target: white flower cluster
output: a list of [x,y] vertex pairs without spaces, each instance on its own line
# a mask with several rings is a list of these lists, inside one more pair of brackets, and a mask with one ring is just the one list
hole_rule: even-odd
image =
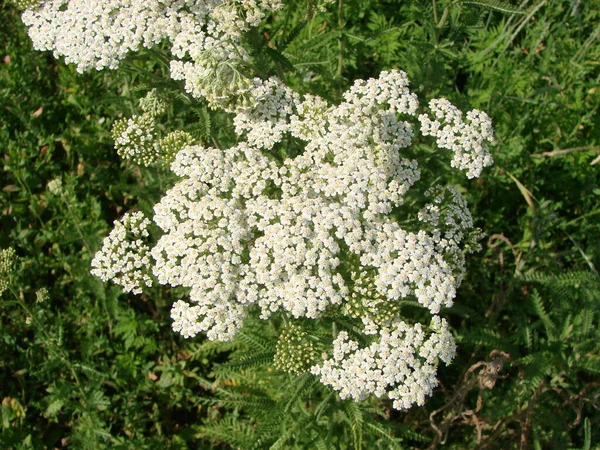
[[191,288],[190,299],[197,306],[191,307],[180,300],[172,310],[173,329],[188,337],[206,330],[209,339],[230,340],[246,316],[246,308],[236,300],[237,289],[243,274],[241,265],[245,245],[251,236],[243,213],[235,200],[224,199],[216,195],[198,195],[197,186],[187,184],[174,187],[156,208],[155,221],[165,232],[151,252],[156,264],[153,269],[159,283]]
[[64,190],[62,182],[63,181],[59,178],[55,178],[48,182],[47,187],[48,191],[53,195],[60,195],[62,194]]
[[[225,75],[225,79],[219,79],[223,71],[220,63],[233,67],[231,61],[245,60],[249,57],[239,43],[242,33],[260,22],[268,12],[280,9],[284,4],[279,0],[45,0],[24,11],[22,17],[23,22],[29,27],[29,34],[36,49],[53,51],[56,57],[64,56],[67,63],[75,63],[79,72],[93,69],[116,68],[128,54],[143,47],[150,48],[165,40],[171,43],[170,51],[175,58],[171,62],[171,74],[174,79],[186,80],[186,89],[195,96],[208,96],[210,101],[223,99],[223,91],[229,88],[230,94],[240,90],[244,82],[236,78],[237,70]],[[219,68],[207,63],[207,58],[216,58]],[[217,90],[221,94],[215,94],[215,80],[219,86]]]
[[469,122],[464,122],[462,118],[462,112],[445,98],[431,100],[429,106],[435,118],[433,121],[428,114],[420,114],[421,130],[424,135],[430,135],[436,137],[436,142],[439,147],[452,150],[454,154],[451,165],[467,172],[467,178],[474,178],[479,176],[483,168],[491,165],[493,161],[485,142],[493,142],[493,130],[491,120],[486,113],[478,110],[469,111],[466,116]]
[[284,6],[282,0],[241,0],[237,1],[224,1],[215,8],[211,15],[217,29],[222,34],[230,38],[238,38],[243,31],[247,31],[252,26],[258,26],[265,16],[265,11],[273,11],[281,9]]
[[482,232],[474,226],[474,222],[465,199],[455,186],[434,186],[425,192],[425,197],[432,197],[433,201],[418,212],[418,219],[425,224],[432,226],[430,233],[438,251],[444,254],[446,260],[451,262],[453,273],[459,286],[465,274],[465,253],[472,253],[481,249],[480,241],[483,237]]
[[339,392],[340,398],[344,399],[350,397],[357,401],[362,400],[371,395],[379,397],[386,396],[392,400],[394,409],[409,409],[414,403],[422,407],[426,396],[430,396],[437,385],[436,372],[439,359],[449,364],[454,357],[456,346],[445,320],[434,315],[430,325],[431,335],[427,335],[421,324],[410,325],[400,320],[380,329],[379,340],[364,348],[360,348],[356,341],[349,339],[347,331],[340,332],[333,343],[333,357],[312,368],[313,374],[321,377],[321,382],[332,387]]
[[[372,343],[362,349],[342,331],[334,343],[334,357],[311,367],[324,383],[333,386],[343,396],[359,399],[371,394],[388,395],[399,409],[420,403],[435,385],[437,360],[451,361],[455,346],[446,323],[437,316],[442,307],[451,306],[464,269],[463,241],[474,225],[459,191],[450,190],[450,207],[443,204],[444,196],[431,191],[434,201],[420,212],[421,224],[435,228],[430,232],[404,230],[394,215],[421,175],[417,161],[403,156],[404,149],[412,144],[413,128],[407,119],[415,120],[419,103],[402,71],[389,71],[374,79],[356,82],[337,107],[316,96],[307,96],[304,100],[276,79],[254,82],[252,96],[259,102],[251,108],[240,109],[235,119],[237,133],[245,133],[246,139],[227,150],[189,145],[178,152],[170,168],[182,179],[155,206],[154,222],[165,232],[151,252],[153,272],[159,283],[189,288],[189,301],[176,301],[171,313],[175,330],[188,337],[204,331],[210,339],[230,340],[238,330],[251,307],[258,308],[263,319],[280,310],[296,318],[316,319],[334,310],[361,319]],[[398,318],[401,303],[416,300],[433,316],[428,336],[419,324],[410,325]],[[295,146],[283,147],[282,143],[293,141]],[[352,375],[360,369],[361,378]]]
[[149,247],[146,242],[149,234],[147,229],[151,222],[140,212],[126,214],[122,219],[114,222],[114,228],[104,240],[102,249],[97,252],[91,264],[92,268],[91,273],[104,281],[111,280],[122,286],[124,291],[138,294],[142,292],[142,286],[152,287],[152,277],[146,272],[151,263],[149,252]]
[[269,149],[279,142],[284,134],[290,131],[290,118],[299,100],[299,95],[274,77],[266,81],[255,79],[252,91],[252,96],[256,103],[250,108],[240,110],[234,119],[235,131],[240,135],[247,131],[246,139],[250,144],[259,148]]

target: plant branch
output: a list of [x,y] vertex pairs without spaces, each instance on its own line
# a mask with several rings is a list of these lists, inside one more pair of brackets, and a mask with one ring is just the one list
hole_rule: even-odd
[[581,151],[593,151],[600,152],[600,147],[594,146],[578,146],[580,147],[575,147],[564,149],[562,149],[546,152],[534,154],[531,156],[538,158],[545,157],[549,157]]

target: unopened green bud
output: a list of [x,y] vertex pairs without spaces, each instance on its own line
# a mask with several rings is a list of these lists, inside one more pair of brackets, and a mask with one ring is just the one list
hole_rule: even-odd
[[181,149],[194,143],[194,139],[192,135],[184,131],[177,130],[168,134],[158,142],[163,160],[166,164],[170,164],[174,160],[175,156]]
[[14,6],[20,10],[33,9],[41,5],[41,0],[9,0],[9,3],[12,3]]
[[276,347],[276,351],[274,359],[274,367],[279,370],[299,375],[309,372],[310,368],[317,359],[318,354],[314,344],[309,338],[308,334],[301,326],[294,324],[289,324],[282,330]]
[[377,324],[382,324],[388,322],[398,315],[400,311],[400,306],[398,303],[389,301],[386,296],[379,292],[376,287],[372,276],[366,272],[357,273],[352,271],[351,276],[354,283],[349,300],[344,307],[344,313],[352,317],[364,319]]
[[5,275],[9,274],[16,258],[16,251],[12,248],[8,248],[0,250],[0,274]]

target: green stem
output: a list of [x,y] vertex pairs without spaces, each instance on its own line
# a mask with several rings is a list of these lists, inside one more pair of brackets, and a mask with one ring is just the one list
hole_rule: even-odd
[[[30,198],[33,198],[34,196],[31,190],[25,180],[21,178],[20,170],[17,170],[13,172],[15,176],[15,178],[23,190],[27,191],[27,192]],[[30,209],[40,224],[43,229],[45,225],[43,221],[35,208],[30,208]]]
[[215,147],[217,149],[221,149],[221,146],[217,138],[211,134],[211,136],[210,138],[212,143]]
[[436,23],[437,28],[441,30],[445,24],[449,16],[449,8],[447,7],[445,7],[443,11],[441,19],[437,22]]
[[277,75],[282,82],[286,81],[285,80],[285,74],[280,62],[279,61],[275,61],[274,60],[275,64]]
[[336,76],[341,77],[342,75],[344,55],[344,44],[343,40],[342,29],[344,24],[343,11],[343,0],[338,0],[338,27],[340,35],[338,42],[338,63]]
[[437,44],[441,35],[442,30],[448,18],[449,14],[449,8],[450,7],[446,6],[443,11],[441,19],[439,17],[437,9],[437,0],[433,0],[433,15],[434,21],[435,27],[434,25],[433,35],[434,43]]
[[85,247],[89,254],[93,256],[93,251],[92,253],[91,247],[85,236],[81,227],[80,226],[79,222],[76,217],[63,193],[61,193],[61,197],[65,204],[79,235],[83,242]]

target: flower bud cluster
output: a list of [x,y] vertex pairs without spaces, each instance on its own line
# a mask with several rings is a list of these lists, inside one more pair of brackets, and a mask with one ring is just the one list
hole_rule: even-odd
[[8,289],[9,285],[10,273],[16,258],[16,254],[15,250],[11,247],[0,250],[0,295]]
[[4,249],[0,250],[0,273],[5,275],[9,274],[15,261],[16,257],[16,251],[11,247]]
[[[332,311],[361,320],[368,343],[364,348],[342,331],[333,343],[332,356],[312,365],[311,371],[346,397],[360,399],[371,394],[390,397],[398,409],[418,403],[434,388],[437,360],[450,362],[456,348],[446,323],[437,316],[441,308],[451,306],[464,271],[464,243],[470,239],[475,226],[458,190],[435,188],[428,193],[434,200],[420,211],[419,231],[405,230],[394,216],[422,175],[417,160],[408,158],[405,150],[412,142],[419,101],[409,89],[405,72],[383,72],[379,78],[356,82],[337,107],[316,96],[300,97],[276,79],[254,81],[251,93],[257,104],[239,108],[234,121],[237,131],[246,138],[226,150],[189,145],[177,153],[170,169],[182,179],[155,206],[153,220],[164,233],[150,252],[153,260],[147,262],[160,284],[189,288],[189,300],[178,300],[172,308],[173,328],[188,338],[204,331],[210,339],[231,340],[251,308],[256,308],[264,320],[277,311],[294,318],[317,320]],[[276,366],[294,371],[299,363],[289,346],[304,346],[308,339],[300,331],[296,339],[283,333]],[[400,308],[404,300],[418,303],[433,316],[428,330],[400,319]],[[476,148],[482,134],[462,133],[463,149]],[[283,148],[292,138],[303,143],[303,148]]]
[[159,139],[158,146],[160,149],[161,156],[166,164],[172,164],[176,154],[185,147],[192,145],[194,141],[194,139],[192,135],[184,131],[176,130]]
[[40,4],[42,0],[9,0],[9,3],[13,4],[14,6],[20,10],[32,9],[36,7]]
[[344,314],[361,320],[364,326],[363,331],[366,334],[376,334],[382,325],[389,325],[393,319],[399,316],[400,310],[400,304],[397,302],[389,302],[384,294],[378,291],[374,283],[374,278],[366,271],[358,273],[351,271],[351,277],[353,284],[348,300],[345,304],[343,310]]
[[144,166],[154,165],[158,162],[168,165],[173,161],[175,154],[185,147],[194,143],[193,135],[181,130],[175,130],[160,138],[159,132],[158,117],[166,112],[167,102],[159,96],[156,89],[152,89],[146,96],[139,101],[140,108],[145,112],[141,115],[135,115],[130,118],[124,118],[116,121],[113,126],[112,133],[117,152],[122,158],[130,160],[137,164]]
[[110,280],[122,286],[124,291],[138,294],[142,292],[142,286],[152,287],[152,279],[146,271],[151,263],[149,252],[149,247],[146,242],[149,236],[148,229],[150,221],[140,212],[126,214],[122,219],[114,222],[114,228],[104,240],[102,249],[97,252],[91,264],[92,268],[91,273],[104,281]]
[[42,287],[35,292],[36,296],[36,303],[43,303],[47,301],[50,297],[48,289],[46,287]]
[[197,54],[194,61],[171,61],[171,78],[178,80],[184,80],[186,91],[196,98],[204,97],[212,109],[221,108],[230,112],[240,106],[247,106],[253,103],[250,92],[252,85],[252,80],[244,74],[245,70],[245,63],[248,58],[246,53],[237,49],[227,42],[223,42],[206,48]]
[[301,375],[310,371],[310,368],[318,358],[318,354],[315,344],[310,340],[310,336],[300,325],[293,323],[289,323],[284,327],[279,336],[274,359],[274,367],[279,370],[291,373],[297,375]]
[[0,296],[7,290],[9,286],[9,280],[3,277],[1,278],[0,279]]
[[158,159],[160,155],[155,127],[155,119],[148,113],[140,115],[135,115],[130,118],[124,118],[115,122],[112,129],[112,133],[117,152],[122,158],[131,160],[135,163],[144,166],[148,166],[154,164]]

